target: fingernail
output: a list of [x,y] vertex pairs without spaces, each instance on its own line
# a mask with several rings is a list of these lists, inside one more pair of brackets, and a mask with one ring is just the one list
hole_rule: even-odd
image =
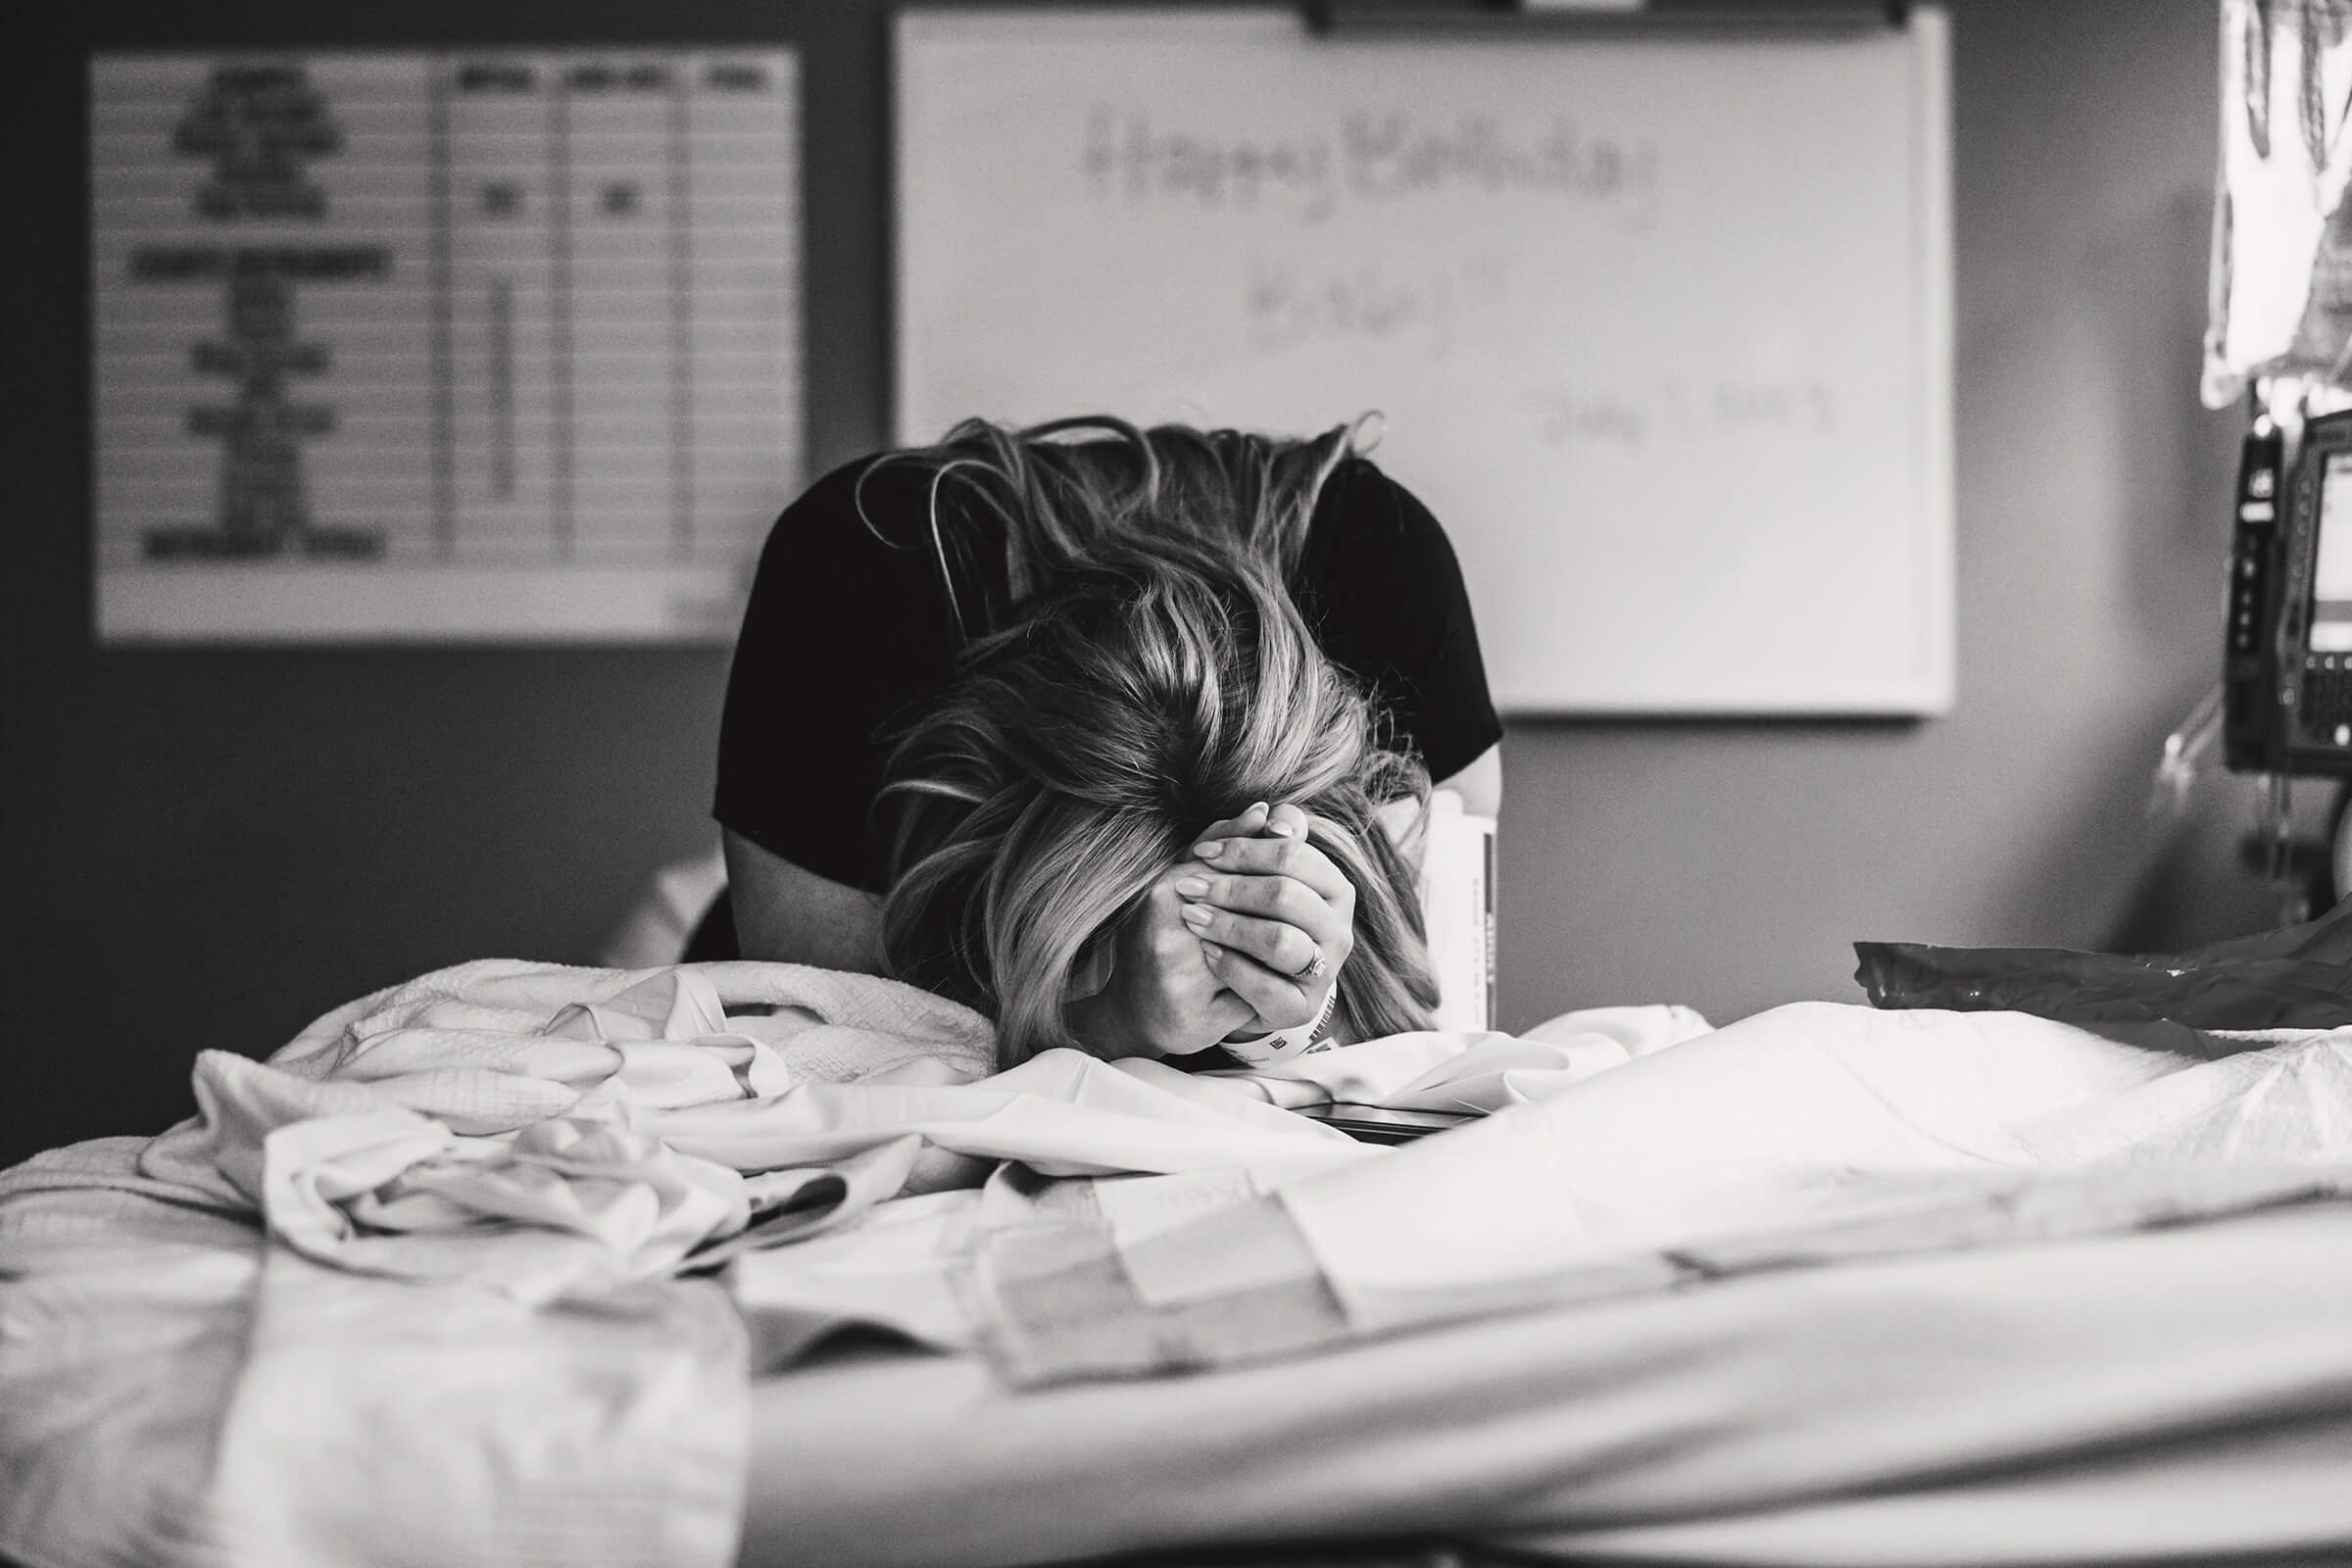
[[1269,804],[1263,801],[1250,804],[1244,814],[1270,812],[1271,808]]
[[1223,853],[1224,845],[1222,841],[1207,841],[1196,846],[1194,852],[1197,857],[1205,859],[1215,859]]
[[1181,909],[1181,918],[1190,926],[1197,931],[1205,927],[1211,918],[1210,910],[1197,905],[1188,905]]
[[1209,885],[1201,878],[1187,876],[1174,883],[1174,890],[1179,896],[1190,899],[1198,899],[1205,897],[1209,890]]
[[1222,960],[1225,951],[1217,944],[1203,941],[1200,946],[1206,957],[1213,962]]
[[1286,819],[1270,823],[1267,832],[1273,836],[1289,838],[1295,836],[1295,825]]

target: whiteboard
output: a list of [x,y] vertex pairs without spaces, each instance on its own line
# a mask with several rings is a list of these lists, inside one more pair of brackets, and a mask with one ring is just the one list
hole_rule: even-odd
[[765,527],[801,480],[797,55],[784,49],[484,48],[448,51],[96,55],[90,64],[95,624],[102,642],[712,642],[732,639]]
[[1497,704],[1516,713],[1935,713],[1950,706],[1953,659],[1947,20],[1917,7],[1907,24],[1809,36],[1313,36],[1293,11],[911,11],[896,22],[896,437],[925,443],[967,415],[1021,422],[1082,412],[1307,433],[1377,411],[1375,459],[1442,518],[1463,564]]

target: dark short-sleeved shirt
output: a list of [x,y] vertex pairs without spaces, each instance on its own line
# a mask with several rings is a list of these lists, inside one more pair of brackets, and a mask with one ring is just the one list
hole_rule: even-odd
[[[734,658],[721,720],[714,815],[720,823],[805,870],[874,893],[885,890],[882,847],[869,823],[894,730],[944,691],[962,644],[929,524],[929,475],[910,465],[881,465],[858,486],[868,459],[826,474],[779,516],[762,552]],[[1500,738],[1459,565],[1442,527],[1424,505],[1367,461],[1350,457],[1334,471],[1321,493],[1289,589],[1327,657],[1371,686],[1391,719],[1390,743],[1415,751],[1435,780],[1451,776]],[[968,621],[994,618],[1006,598],[1001,534],[990,550],[985,526],[960,517],[941,533]]]

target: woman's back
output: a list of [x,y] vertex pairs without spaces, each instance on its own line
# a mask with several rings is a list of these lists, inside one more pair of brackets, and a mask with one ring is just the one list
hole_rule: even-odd
[[[1142,455],[1125,439],[1067,449],[1040,442],[1011,467],[993,452],[1004,431],[960,444],[849,465],[824,477],[781,515],[763,554],[729,683],[722,722],[714,816],[763,851],[838,884],[879,893],[886,887],[883,848],[870,823],[891,733],[940,698],[971,639],[1012,622],[1024,602],[1093,548],[1103,518],[1119,528],[1155,529],[1171,522],[1273,556],[1313,638],[1330,660],[1372,691],[1392,741],[1442,779],[1470,763],[1499,739],[1458,565],[1436,518],[1364,459],[1285,447],[1285,464],[1259,469],[1241,437],[1155,432],[1173,450],[1152,507],[1140,510]],[[1265,499],[1321,473],[1307,506],[1292,515]]]

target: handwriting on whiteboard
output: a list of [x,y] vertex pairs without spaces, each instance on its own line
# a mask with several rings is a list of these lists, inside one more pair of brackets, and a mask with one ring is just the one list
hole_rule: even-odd
[[1836,390],[1821,377],[1729,377],[1698,387],[1671,378],[1649,388],[1589,388],[1553,386],[1537,389],[1529,398],[1533,433],[1545,447],[1642,450],[1658,439],[1753,435],[1828,437],[1838,429],[1838,408]]
[[1408,198],[1454,192],[1523,195],[1588,205],[1636,229],[1653,222],[1660,170],[1657,149],[1651,140],[1588,130],[1563,115],[1531,128],[1507,126],[1491,116],[1471,112],[1440,124],[1395,110],[1349,110],[1329,130],[1294,135],[1257,136],[1208,133],[1158,126],[1149,113],[1098,104],[1088,109],[1080,162],[1089,188],[1098,200],[1178,203],[1208,211],[1284,211],[1303,221],[1320,223],[1347,202],[1388,206]]
[[1354,339],[1382,341],[1413,340],[1434,357],[1442,358],[1452,350],[1466,314],[1494,305],[1508,294],[1508,269],[1500,257],[1486,254],[1423,270],[1400,269],[1374,262],[1314,265],[1261,256],[1251,256],[1244,272],[1245,314],[1250,346],[1259,353],[1278,353],[1307,343]]

